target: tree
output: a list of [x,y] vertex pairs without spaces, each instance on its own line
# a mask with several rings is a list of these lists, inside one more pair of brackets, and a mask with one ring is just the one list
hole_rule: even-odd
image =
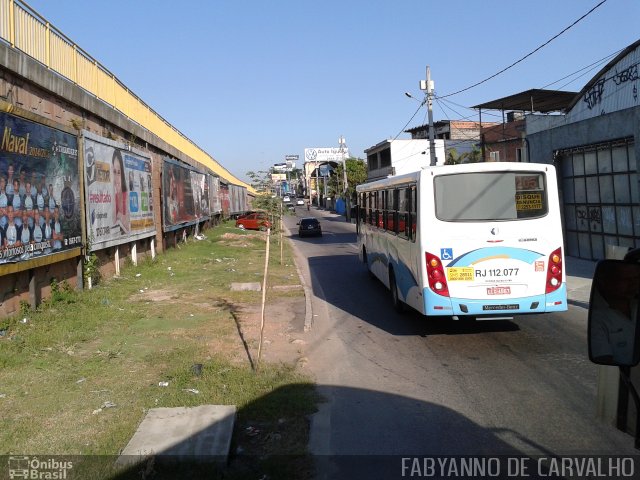
[[[355,190],[356,186],[366,182],[367,178],[367,171],[366,162],[361,159],[352,157],[345,160],[348,186],[347,193],[348,198],[355,199]],[[343,169],[343,165],[339,164],[335,170],[335,174],[331,179],[329,183],[329,188],[333,191],[333,195],[342,195],[344,189],[343,182],[344,178]]]
[[465,163],[476,163],[481,162],[483,161],[482,156],[482,151],[476,146],[474,146],[471,152],[467,153],[465,160]]
[[271,173],[268,171],[248,171],[245,175],[251,179],[251,185],[257,192],[261,192],[270,191],[273,183],[271,177]]
[[464,158],[465,154],[460,155],[458,154],[456,148],[452,148],[447,151],[446,156],[445,165],[455,165],[461,163],[462,159]]

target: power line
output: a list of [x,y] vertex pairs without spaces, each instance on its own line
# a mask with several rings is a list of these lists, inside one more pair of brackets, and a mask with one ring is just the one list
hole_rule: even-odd
[[422,107],[426,102],[426,100],[420,103],[420,104],[414,113],[404,126],[398,133],[391,141],[392,142],[396,140],[400,134],[402,134],[405,129],[417,114]]
[[441,96],[440,98],[444,98],[456,95],[471,89],[484,83],[491,79],[492,79],[503,73],[521,62],[547,45],[567,31],[581,21],[607,1],[608,0],[603,0],[567,27],[547,41],[518,60],[494,74],[470,86],[446,95]]
[[[611,58],[617,55],[625,49],[621,49],[600,59],[576,71],[569,74],[540,88],[545,89],[551,86],[575,75],[583,71],[589,71],[594,69],[594,67],[598,66],[605,62]],[[569,83],[563,85],[561,88],[576,80],[588,72],[586,72],[577,77]]]

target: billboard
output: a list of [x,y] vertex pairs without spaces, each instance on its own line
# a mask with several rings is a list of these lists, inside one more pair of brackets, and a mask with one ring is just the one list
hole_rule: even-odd
[[77,136],[4,112],[0,112],[1,141],[0,146],[0,264],[16,263],[81,247],[81,231],[80,188]]
[[219,190],[220,192],[220,181],[219,177],[208,175],[209,182],[210,186],[209,190],[210,194],[210,209],[212,214],[220,214],[222,211],[222,203],[221,205]]
[[85,185],[87,228],[87,233],[91,241],[91,250],[96,250],[155,235],[156,231],[153,212],[152,161],[141,152],[133,151],[108,139],[83,131],[84,143]]
[[229,214],[232,215],[246,212],[246,188],[237,185],[229,184],[228,188],[229,190]]
[[305,161],[310,162],[341,162],[350,157],[348,148],[332,147],[327,148],[305,148]]
[[210,206],[209,183],[205,174],[188,165],[165,157],[163,164],[162,186],[164,211],[163,220],[163,231],[169,231],[196,223],[210,217]]

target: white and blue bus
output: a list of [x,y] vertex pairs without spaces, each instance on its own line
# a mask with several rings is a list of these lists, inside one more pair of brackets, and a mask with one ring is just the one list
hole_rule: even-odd
[[456,319],[512,316],[516,314],[554,312],[567,310],[562,231],[556,174],[553,165],[530,163],[487,162],[469,164],[428,167],[417,172],[390,177],[358,186],[358,215],[357,224],[359,255],[371,273],[390,289],[394,305],[398,311],[407,305],[427,316],[450,316]]

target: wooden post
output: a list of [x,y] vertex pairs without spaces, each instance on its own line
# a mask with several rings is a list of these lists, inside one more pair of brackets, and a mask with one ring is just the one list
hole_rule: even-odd
[[265,315],[266,295],[267,283],[268,267],[269,263],[270,241],[270,228],[268,228],[266,232],[267,237],[266,240],[266,252],[264,272],[262,288],[261,322],[260,335],[258,350],[258,354],[255,367],[256,371],[258,371],[261,358],[262,346],[264,337]]
[[133,242],[132,248],[131,251],[132,262],[134,266],[137,266],[138,265],[137,258],[137,242]]

